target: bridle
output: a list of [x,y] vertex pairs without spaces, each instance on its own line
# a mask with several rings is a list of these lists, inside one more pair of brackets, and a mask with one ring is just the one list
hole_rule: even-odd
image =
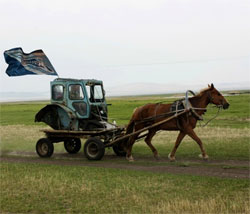
[[[215,105],[218,109],[218,110],[215,116],[210,119],[204,124],[202,124],[204,125],[200,124],[201,127],[205,127],[205,126],[219,115],[221,108],[222,110],[223,105],[217,105],[215,104]],[[214,104],[213,102],[214,98],[212,96],[210,91],[206,92],[208,93],[209,103],[210,103]]]
[[208,99],[209,99],[209,103],[213,103],[214,98],[212,96],[210,91],[207,91]]
[[[204,108],[201,108],[193,107],[189,100],[188,95],[189,92],[193,95],[195,96],[195,93],[193,91],[189,90],[186,91],[185,100],[185,106],[186,110],[190,110],[198,120],[203,120],[203,117],[196,112],[196,110],[201,110],[205,111],[208,109]],[[211,121],[217,117],[220,111],[223,106],[224,105],[217,105],[215,104],[218,110],[215,116],[207,121],[204,125],[201,126],[204,127]],[[212,96],[210,91],[207,91],[207,94],[209,99],[209,103],[210,103],[214,104],[213,102],[214,98]]]
[[208,95],[209,103],[213,104],[218,108],[222,108],[223,106],[223,104],[218,104],[218,105],[212,102],[214,101],[214,96],[213,98],[210,91],[207,92]]

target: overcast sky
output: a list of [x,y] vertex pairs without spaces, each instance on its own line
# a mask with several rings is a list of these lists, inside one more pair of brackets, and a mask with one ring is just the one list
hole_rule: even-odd
[[134,83],[183,84],[202,84],[213,83],[250,82],[250,0],[130,0],[35,0],[0,0],[0,51],[2,55],[0,62],[1,91],[49,91],[49,82],[55,77],[45,76],[33,76],[9,77],[4,73],[7,67],[3,55],[3,51],[16,47],[22,47],[24,52],[28,53],[41,48],[50,60],[60,77],[83,78],[93,78],[103,80],[106,87],[112,87]]

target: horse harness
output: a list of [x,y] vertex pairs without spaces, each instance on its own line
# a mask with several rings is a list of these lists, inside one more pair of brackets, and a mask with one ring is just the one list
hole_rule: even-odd
[[[185,99],[181,99],[174,102],[171,106],[171,112],[174,112],[176,116],[178,113],[188,109],[191,111],[187,113],[186,118],[187,116],[187,120],[189,123],[189,116],[193,115],[197,120],[203,120],[202,116],[197,113],[195,109],[192,105],[189,100],[187,102]],[[177,127],[181,130],[182,130],[178,116],[176,119]],[[201,109],[199,110],[203,110],[205,109]]]
[[[152,124],[156,121],[155,120],[162,117],[166,117],[166,116],[175,114],[176,115],[179,113],[184,111],[185,110],[189,110],[188,114],[187,115],[187,122],[189,118],[189,116],[193,115],[197,120],[202,121],[203,119],[203,117],[196,112],[196,110],[201,111],[206,111],[206,108],[201,108],[193,107],[189,100],[188,95],[188,93],[191,93],[194,97],[195,95],[194,91],[188,90],[185,95],[185,98],[178,100],[174,101],[170,108],[170,112],[162,113],[164,114],[157,115],[157,111],[159,107],[162,102],[158,103],[155,109],[154,116],[143,119],[135,122],[135,125],[143,123],[145,123],[148,125]],[[180,122],[178,116],[176,119],[177,123],[177,127],[181,130],[181,127]],[[205,126],[213,119],[218,115],[220,108],[219,109],[216,115],[216,116],[209,120],[204,126]],[[213,99],[213,98],[210,93],[209,96],[209,101],[210,103]]]

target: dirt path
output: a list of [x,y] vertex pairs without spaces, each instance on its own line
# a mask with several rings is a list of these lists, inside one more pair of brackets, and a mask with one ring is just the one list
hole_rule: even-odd
[[193,160],[187,159],[178,160],[176,163],[172,163],[167,160],[162,158],[160,161],[156,161],[152,158],[137,158],[135,162],[131,163],[123,160],[125,158],[121,158],[114,155],[105,155],[102,161],[89,161],[80,154],[72,155],[67,154],[63,153],[54,154],[52,158],[45,159],[37,157],[36,153],[27,153],[11,152],[13,153],[3,154],[0,158],[1,162],[18,163],[26,163],[45,164],[49,164],[66,166],[70,165],[79,166],[98,167],[105,168],[122,169],[126,170],[145,171],[159,173],[185,174],[189,175],[208,176],[212,176],[226,178],[238,178],[245,179],[250,178],[249,161],[229,160],[215,161],[211,160],[207,162],[202,161],[197,159]]

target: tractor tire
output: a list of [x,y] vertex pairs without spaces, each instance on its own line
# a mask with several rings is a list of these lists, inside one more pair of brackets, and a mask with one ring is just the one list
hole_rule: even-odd
[[84,146],[84,153],[86,157],[90,160],[101,160],[105,153],[105,148],[103,143],[99,138],[91,137],[86,142]]
[[46,158],[51,157],[54,151],[54,146],[52,142],[47,138],[43,138],[39,139],[36,145],[36,151],[39,156],[43,158]]
[[118,143],[113,146],[113,150],[116,155],[121,157],[125,157],[126,155],[126,153],[123,148],[122,148],[120,143]]
[[67,152],[71,154],[75,154],[79,152],[81,148],[81,142],[79,138],[71,138],[73,139],[68,139],[64,141],[64,147]]

